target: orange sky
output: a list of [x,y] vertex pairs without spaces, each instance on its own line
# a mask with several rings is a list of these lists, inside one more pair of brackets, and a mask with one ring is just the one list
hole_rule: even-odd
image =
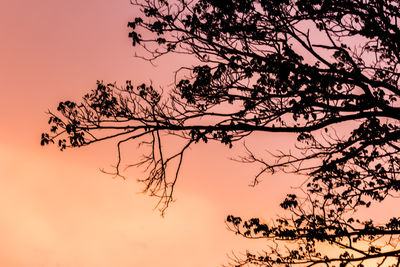
[[[156,200],[138,193],[141,187],[135,180],[142,174],[133,170],[128,180],[116,179],[101,173],[98,169],[109,168],[116,160],[115,144],[111,142],[84,148],[60,152],[54,147],[40,147],[40,133],[48,129],[46,110],[55,108],[60,100],[77,100],[96,84],[96,80],[123,82],[129,78],[135,83],[154,81],[159,84],[170,84],[173,79],[172,73],[181,63],[166,57],[157,62],[158,68],[133,57],[134,51],[128,38],[127,22],[136,15],[128,0],[68,0],[12,1],[0,0],[0,123],[0,266],[218,266],[227,262],[227,256],[234,251],[239,254],[247,249],[262,247],[263,242],[243,240],[227,230],[224,221],[228,214],[266,218],[274,217],[279,211],[278,204],[293,181],[302,181],[290,179],[282,174],[264,178],[264,182],[255,188],[248,186],[257,169],[252,166],[240,164],[229,160],[239,148],[228,149],[221,145],[196,145],[187,155],[175,193],[177,200],[168,210],[165,219],[153,210]],[[268,147],[285,147],[284,139],[279,135],[264,135],[253,139],[253,145],[262,142]]]
[[148,63],[133,57],[134,51],[130,44],[126,24],[135,14],[128,0],[12,1],[1,0],[0,15],[0,119],[1,123],[0,142],[0,266],[218,266],[227,262],[227,254],[243,252],[247,248],[260,247],[262,242],[244,240],[227,231],[224,221],[228,214],[267,218],[272,217],[278,212],[278,200],[284,196],[277,189],[282,183],[282,178],[267,181],[255,188],[247,187],[255,171],[248,166],[233,162],[227,159],[235,155],[235,151],[220,145],[197,145],[188,153],[176,191],[177,202],[172,205],[163,219],[154,208],[155,200],[137,192],[142,188],[135,180],[142,174],[134,170],[128,180],[115,179],[100,172],[100,168],[109,168],[115,161],[115,145],[111,142],[85,148],[60,152],[54,147],[40,147],[40,133],[48,128],[46,110],[55,108],[60,100],[72,99],[77,100],[100,80],[122,82],[129,78],[136,83],[153,81],[162,84],[172,83],[172,72],[180,63],[167,58],[160,60],[156,69]]

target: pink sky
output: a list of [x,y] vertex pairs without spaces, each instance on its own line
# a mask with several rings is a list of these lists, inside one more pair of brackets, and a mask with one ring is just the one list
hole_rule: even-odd
[[[77,100],[96,84],[96,80],[121,83],[130,78],[136,84],[152,80],[158,84],[170,84],[173,80],[172,72],[182,63],[173,58],[164,58],[157,62],[157,68],[135,57],[128,36],[127,22],[136,15],[128,0],[12,1],[0,0],[0,121],[2,126],[0,139],[0,266],[219,266],[227,262],[227,256],[234,251],[239,255],[247,249],[262,247],[263,241],[247,241],[227,231],[224,221],[228,214],[270,219],[280,212],[278,205],[290,185],[299,185],[302,179],[293,180],[283,174],[264,177],[264,182],[254,188],[248,186],[258,167],[238,163],[228,160],[241,150],[238,146],[230,150],[219,144],[197,145],[187,154],[175,196],[178,200],[168,210],[165,219],[157,211],[153,210],[156,200],[138,193],[142,186],[135,181],[142,173],[132,170],[127,180],[115,179],[98,171],[114,164],[116,158],[115,143],[110,142],[88,147],[60,152],[54,147],[40,147],[40,133],[48,129],[46,110],[55,108],[59,101],[68,99]],[[266,135],[253,138],[252,146],[261,143],[270,148],[285,147],[285,139],[280,135]]]
[[54,147],[40,147],[40,133],[48,128],[45,111],[56,108],[58,101],[69,99],[77,100],[100,80],[122,82],[129,78],[135,83],[152,81],[162,84],[172,83],[172,72],[180,63],[167,58],[160,60],[156,69],[148,63],[133,57],[134,51],[128,38],[127,21],[136,16],[128,0],[109,1],[103,0],[42,1],[1,1],[0,14],[0,89],[0,119],[2,127],[0,135],[0,266],[218,266],[227,262],[227,256],[234,251],[239,254],[249,248],[261,247],[262,241],[246,241],[227,230],[224,221],[228,214],[268,218],[276,215],[278,202],[284,195],[277,189],[282,183],[282,179],[268,179],[256,188],[247,187],[255,170],[249,166],[229,161],[236,152],[220,145],[198,145],[188,153],[176,193],[177,202],[168,209],[165,219],[153,209],[156,200],[139,193],[141,187],[135,180],[142,173],[132,170],[128,180],[115,179],[100,172],[100,168],[109,168],[115,161],[115,144],[110,142],[95,146],[61,152]]

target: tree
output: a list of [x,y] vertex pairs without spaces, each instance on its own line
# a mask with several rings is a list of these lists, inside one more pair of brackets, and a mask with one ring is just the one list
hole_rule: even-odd
[[[185,66],[176,72],[174,85],[168,94],[144,84],[135,86],[130,80],[123,86],[98,82],[96,88],[86,95],[81,103],[66,101],[59,104],[56,113],[50,112],[50,132],[42,134],[42,145],[57,142],[61,149],[83,146],[109,139],[117,140],[118,159],[115,175],[120,175],[121,147],[126,142],[136,141],[143,144],[144,159],[132,166],[146,166],[149,175],[144,179],[145,191],[160,199],[159,206],[163,213],[170,203],[185,151],[194,143],[215,140],[230,147],[255,132],[289,132],[297,135],[297,152],[277,154],[275,162],[267,162],[248,149],[240,161],[259,164],[264,167],[253,182],[266,172],[285,171],[304,175],[308,178],[300,193],[287,195],[281,206],[288,211],[288,218],[278,218],[274,224],[266,224],[255,218],[246,221],[231,215],[227,217],[227,223],[234,232],[248,238],[263,238],[272,242],[268,251],[256,254],[248,252],[245,257],[233,259],[232,265],[291,266],[341,265],[376,266],[400,266],[400,249],[397,242],[400,232],[400,217],[393,217],[385,224],[378,224],[373,221],[361,221],[355,217],[357,209],[370,206],[398,193],[400,189],[399,173],[400,169],[399,146],[400,134],[400,67],[400,1],[366,0],[259,0],[253,1],[179,0],[135,0],[132,5],[141,10],[141,16],[128,23],[133,46],[141,46],[147,53],[141,57],[151,61],[166,54],[177,53],[193,56],[200,63],[196,66]],[[183,143],[180,151],[166,151],[163,142],[165,134],[181,137]],[[325,246],[336,248],[331,254]]]

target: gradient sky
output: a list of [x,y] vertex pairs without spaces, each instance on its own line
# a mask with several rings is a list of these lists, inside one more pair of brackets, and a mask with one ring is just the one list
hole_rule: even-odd
[[[242,239],[227,230],[224,221],[228,214],[270,219],[279,212],[278,204],[290,186],[300,184],[301,180],[290,178],[282,174],[264,177],[264,182],[254,188],[248,186],[258,167],[242,164],[228,160],[242,150],[238,146],[230,150],[220,144],[198,145],[188,152],[175,193],[176,201],[169,209],[164,219],[154,208],[156,200],[139,193],[142,186],[135,181],[142,175],[136,170],[131,170],[128,180],[115,179],[100,172],[101,168],[110,169],[116,158],[115,142],[109,142],[88,147],[61,152],[55,147],[40,147],[40,133],[48,130],[46,110],[55,108],[60,100],[77,100],[96,84],[96,80],[121,83],[130,78],[135,84],[152,81],[165,86],[173,81],[172,73],[182,62],[166,57],[157,62],[157,68],[135,57],[128,36],[127,22],[137,15],[128,0],[70,0],[10,1],[0,0],[0,123],[0,266],[204,266],[218,266],[227,262],[227,256],[234,252],[239,255],[247,249],[261,248],[264,241],[250,241]],[[264,142],[268,148],[285,147],[286,137],[281,135],[259,135],[249,142],[250,147]],[[141,152],[133,150],[134,156]]]
[[230,150],[221,145],[197,145],[188,153],[175,196],[177,200],[169,209],[164,219],[154,208],[156,200],[139,193],[142,186],[135,181],[142,173],[132,170],[128,180],[116,179],[101,173],[99,169],[109,168],[116,160],[115,143],[110,142],[90,147],[59,152],[55,147],[40,147],[40,133],[48,129],[46,110],[55,108],[59,101],[68,99],[77,100],[96,84],[96,80],[123,82],[129,78],[135,83],[153,81],[163,85],[172,83],[172,73],[181,63],[166,57],[157,62],[157,68],[135,57],[128,36],[127,22],[136,15],[128,0],[1,1],[0,14],[0,119],[1,123],[0,142],[0,266],[218,266],[227,262],[227,255],[239,254],[249,248],[261,247],[262,242],[244,240],[227,230],[224,221],[228,213],[249,217],[260,216],[266,218],[272,217],[278,212],[277,203],[283,196],[277,189],[283,179],[272,179],[253,189],[248,186],[255,171],[249,166],[233,162],[228,158],[235,155],[235,149]]

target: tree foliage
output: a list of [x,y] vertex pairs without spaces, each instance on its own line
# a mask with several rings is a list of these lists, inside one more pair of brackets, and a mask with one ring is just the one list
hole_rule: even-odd
[[[249,150],[242,160],[264,166],[255,179],[268,172],[283,171],[302,174],[308,177],[300,194],[289,194],[281,205],[290,215],[286,218],[279,218],[274,224],[266,224],[257,219],[243,220],[239,217],[229,215],[226,222],[233,231],[248,238],[265,238],[272,245],[263,253],[248,253],[243,257],[233,259],[232,264],[239,266],[250,264],[265,266],[298,265],[352,266],[390,265],[399,266],[400,248],[395,241],[400,235],[400,218],[394,217],[385,224],[358,220],[354,211],[397,195],[400,189],[400,145],[400,82],[400,20],[400,1],[366,0],[259,0],[193,1],[137,0],[132,3],[143,14],[128,23],[132,45],[142,47],[142,58],[152,61],[166,54],[187,54],[197,59],[199,64],[195,66],[183,66],[176,74],[174,87],[167,93],[144,84],[135,86],[130,80],[123,86],[98,82],[97,87],[85,96],[80,103],[66,101],[59,104],[56,112],[50,112],[50,132],[42,134],[42,145],[57,142],[60,148],[85,146],[108,139],[119,140],[117,145],[119,158],[115,174],[120,175],[121,146],[126,142],[137,141],[143,145],[144,158],[134,166],[145,165],[148,176],[143,180],[146,192],[160,198],[160,209],[164,212],[172,200],[174,186],[178,177],[184,153],[194,143],[215,140],[230,147],[255,132],[289,132],[297,135],[297,152],[278,154],[274,162],[267,162]],[[180,150],[166,153],[163,141],[166,134],[180,136],[184,142]],[[335,248],[331,254],[324,246]]]

